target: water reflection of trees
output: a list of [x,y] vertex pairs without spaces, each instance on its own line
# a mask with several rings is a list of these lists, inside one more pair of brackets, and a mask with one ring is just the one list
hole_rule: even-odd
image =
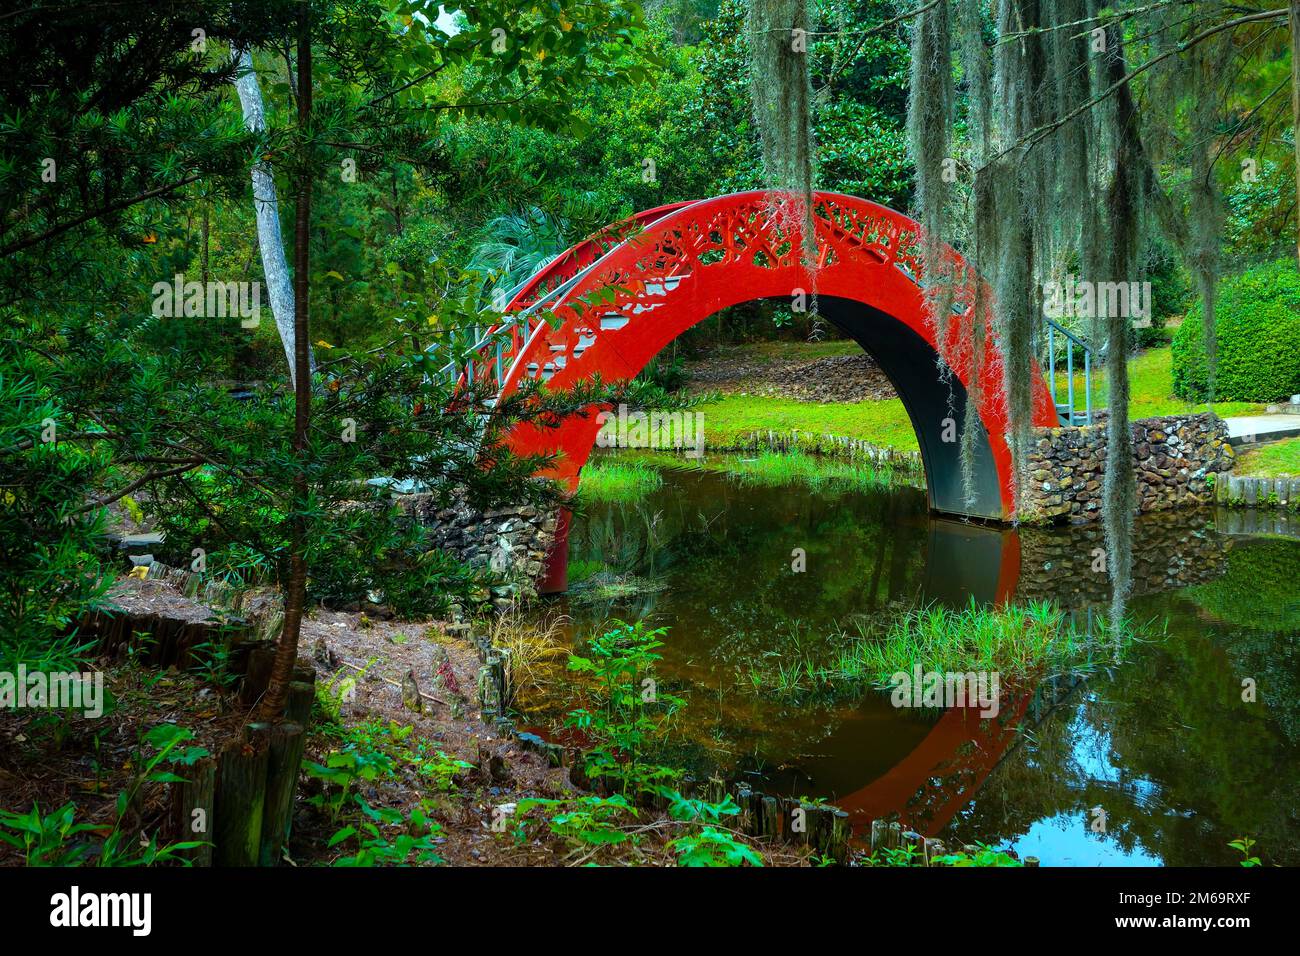
[[[919,594],[926,546],[924,498],[913,490],[875,495],[813,494],[798,488],[751,487],[738,491],[721,476],[706,474],[684,476],[648,500],[598,509],[576,522],[569,561],[587,567],[599,564],[605,577],[660,578],[670,587],[674,645],[689,644],[694,652],[726,671],[774,652],[832,653],[845,630],[853,632],[853,621],[911,604]],[[657,606],[652,594],[639,602],[622,594],[596,606],[601,617]],[[795,574],[791,567],[793,549],[804,549],[807,571]]]
[[[710,742],[718,765],[751,769],[763,766],[763,754],[793,756],[806,753],[837,727],[846,702],[842,699],[816,700],[782,695],[764,675],[783,662],[808,661],[825,664],[865,626],[917,601],[922,586],[928,532],[924,495],[911,488],[875,494],[815,493],[804,487],[737,486],[715,473],[675,475],[663,490],[642,501],[597,507],[574,522],[569,565],[584,568],[591,595],[569,603],[577,634],[611,618],[644,617],[669,626],[670,651],[662,669],[669,678],[690,685],[691,706],[683,713],[683,736]],[[601,582],[653,580],[659,589],[635,594],[600,588]],[[791,565],[793,548],[804,548],[807,571],[795,574]]]
[[1236,858],[1227,841],[1243,835],[1255,838],[1269,863],[1300,864],[1300,827],[1295,800],[1300,788],[1300,751],[1293,737],[1295,696],[1250,704],[1241,700],[1241,663],[1257,654],[1258,674],[1270,675],[1265,659],[1285,667],[1294,662],[1297,635],[1206,625],[1202,609],[1186,594],[1139,601],[1134,611],[1168,615],[1169,639],[1145,646],[1111,675],[1092,678],[1076,702],[1034,727],[985,784],[958,829],[967,836],[1002,841],[1023,836],[1035,822],[1062,816],[1085,828],[1095,805],[1106,809],[1107,839],[1126,851],[1140,850],[1173,865],[1231,864]]

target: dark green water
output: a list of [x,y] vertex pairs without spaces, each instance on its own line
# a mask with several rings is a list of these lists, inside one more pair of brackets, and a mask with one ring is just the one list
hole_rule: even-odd
[[[690,699],[679,726],[681,764],[751,782],[760,789],[827,798],[853,810],[857,824],[893,812],[908,826],[955,843],[985,842],[1039,857],[1045,865],[1234,864],[1238,857],[1227,841],[1249,835],[1267,863],[1300,863],[1300,540],[1227,533],[1227,514],[1186,513],[1138,522],[1133,615],[1168,629],[1163,639],[1140,645],[1108,672],[1008,692],[999,719],[983,720],[974,712],[895,709],[886,693],[792,686],[780,673],[800,660],[829,661],[847,639],[919,604],[1053,598],[1082,624],[1106,603],[1105,585],[1088,571],[1096,527],[1017,532],[932,519],[920,490],[843,491],[800,484],[765,488],[716,473],[667,471],[662,489],[638,503],[594,506],[575,519],[570,550],[571,593],[560,600],[576,640],[615,618],[667,626],[663,681]],[[639,591],[601,586],[616,580],[641,582]],[[1246,678],[1258,688],[1254,703],[1241,699]],[[807,570],[795,573],[796,549],[804,549]]]

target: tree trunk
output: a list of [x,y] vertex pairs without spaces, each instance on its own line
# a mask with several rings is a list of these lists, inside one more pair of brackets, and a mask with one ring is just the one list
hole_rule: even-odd
[[1300,0],[1291,0],[1289,8],[1289,23],[1291,34],[1292,104],[1293,131],[1295,158],[1297,237],[1297,263],[1300,267]]
[[[296,316],[295,295],[284,250],[279,218],[277,189],[270,166],[264,161],[258,161],[251,167],[258,240],[269,303],[285,352],[291,378],[296,383],[294,326]],[[259,81],[253,67],[251,52],[245,48],[239,56],[239,74],[235,84],[240,100],[246,127],[255,134],[265,131],[265,115]]]
[[259,712],[263,719],[278,718],[283,710],[293,676],[305,599],[307,569],[305,559],[307,536],[306,515],[309,493],[306,471],[311,398],[309,346],[309,268],[312,179],[310,158],[312,94],[310,25],[307,7],[304,3],[298,34],[298,113],[299,155],[294,238],[294,317],[293,332],[294,352],[295,426],[293,446],[297,469],[293,482],[293,504],[290,519],[290,572],[285,593],[284,625],[278,642],[270,681]]

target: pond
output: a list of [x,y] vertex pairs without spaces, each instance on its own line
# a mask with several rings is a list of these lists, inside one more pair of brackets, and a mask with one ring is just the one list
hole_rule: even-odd
[[974,709],[895,708],[886,689],[833,690],[801,677],[799,668],[832,660],[845,643],[921,606],[1051,599],[1085,629],[1107,605],[1108,584],[1092,567],[1101,532],[1094,526],[1015,530],[935,518],[918,487],[747,472],[744,460],[720,469],[713,455],[707,467],[661,469],[662,483],[634,500],[587,504],[570,534],[570,593],[555,600],[575,641],[618,619],[667,627],[661,681],[689,699],[678,725],[676,764],[746,782],[765,792],[824,798],[852,812],[858,833],[874,817],[896,813],[904,825],[952,844],[981,842],[1039,857],[1044,865],[1233,865],[1239,857],[1228,841],[1250,836],[1268,863],[1300,865],[1300,542],[1276,533],[1272,517],[1199,511],[1138,519],[1132,613],[1153,635],[1113,666],[1008,691],[999,716],[985,719]]

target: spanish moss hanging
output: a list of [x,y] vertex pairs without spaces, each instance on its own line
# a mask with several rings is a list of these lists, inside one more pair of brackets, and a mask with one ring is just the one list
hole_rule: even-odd
[[825,327],[818,312],[816,290],[817,251],[813,199],[815,162],[812,129],[812,89],[809,46],[811,25],[805,0],[750,0],[749,32],[753,115],[759,134],[765,177],[772,194],[768,206],[784,231],[799,238],[799,250],[809,274],[810,339],[821,338]]

